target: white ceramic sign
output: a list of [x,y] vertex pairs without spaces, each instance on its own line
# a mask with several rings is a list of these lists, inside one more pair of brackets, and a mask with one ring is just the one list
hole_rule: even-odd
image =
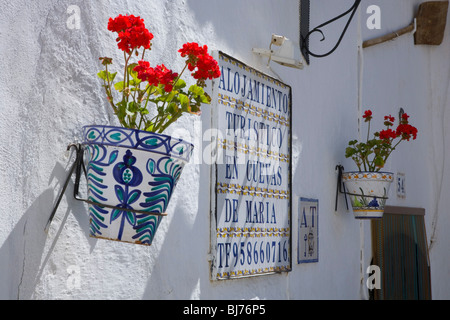
[[291,88],[284,84],[220,52],[216,52],[216,58],[221,69],[221,77],[214,82],[212,97],[212,128],[217,130],[214,137],[217,152],[212,169],[211,211],[212,221],[211,231],[212,237],[212,279],[227,279],[266,274],[291,270],[291,139],[290,135],[291,117]]
[[298,221],[298,242],[297,247],[298,263],[307,263],[318,262],[318,251],[319,247],[318,234],[318,228],[319,220],[318,216],[319,204],[318,200],[312,199],[300,198],[299,202]]

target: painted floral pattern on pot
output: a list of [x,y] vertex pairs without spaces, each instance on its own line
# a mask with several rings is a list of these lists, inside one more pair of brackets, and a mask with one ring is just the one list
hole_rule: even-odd
[[347,191],[350,195],[353,211],[355,218],[362,219],[372,219],[381,218],[383,215],[384,209],[391,183],[393,180],[393,173],[385,172],[347,172],[342,175],[343,182]]
[[160,134],[125,128],[106,126],[87,126],[82,129],[87,152],[87,161],[88,193],[90,221],[90,232],[92,237],[103,238],[127,242],[150,245],[161,220],[164,215],[173,191],[184,167],[192,153],[193,145],[182,140]]

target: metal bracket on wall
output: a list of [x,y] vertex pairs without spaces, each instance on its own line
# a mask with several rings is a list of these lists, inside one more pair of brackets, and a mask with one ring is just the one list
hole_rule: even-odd
[[[348,10],[324,23],[323,23],[311,30],[309,30],[310,2],[310,0],[300,0],[300,39],[301,51],[309,65],[309,56],[312,56],[318,58],[326,57],[335,51],[339,46],[362,0],[355,0],[354,4]],[[319,41],[325,41],[325,36],[321,29],[331,23],[340,19],[349,14],[350,12],[350,16],[347,22],[343,31],[340,36],[338,41],[334,47],[328,52],[324,54],[316,54],[310,51],[309,46],[309,38],[313,33],[317,32],[321,34],[323,38]]]
[[51,223],[56,213],[58,207],[67,187],[73,173],[76,172],[76,177],[74,191],[74,196],[76,199],[76,194],[78,193],[81,170],[82,167],[86,174],[86,171],[82,161],[83,157],[84,149],[81,144],[71,144],[66,148],[68,152],[71,148],[75,148],[76,153],[76,158],[71,168],[64,184],[55,204],[48,221],[44,229],[45,232],[47,233]]
[[[335,169],[336,170],[338,170],[337,186],[336,191],[335,207],[335,211],[337,211],[339,193],[343,193],[345,197],[345,201],[347,209],[348,210],[349,209],[346,194],[347,196],[347,192],[345,191],[345,187],[342,182],[342,175],[344,168],[342,165],[337,165]],[[341,190],[342,186],[344,189],[344,191]]]
[[307,37],[310,29],[310,0],[300,0],[299,10],[300,10],[299,14],[300,20],[300,42],[299,40],[301,52],[307,64],[309,64],[310,60],[308,51],[309,43],[309,37]]
[[[343,193],[345,197],[345,200],[347,208],[348,211],[348,208],[347,195],[369,198],[374,198],[387,200],[389,198],[387,197],[383,197],[371,195],[358,194],[352,193],[346,191],[345,186],[342,182],[342,175],[344,171],[344,167],[341,165],[337,165],[334,170],[338,170],[337,186],[336,190],[335,211],[337,211],[338,201],[338,197],[339,193]],[[342,192],[342,188],[344,189]]]

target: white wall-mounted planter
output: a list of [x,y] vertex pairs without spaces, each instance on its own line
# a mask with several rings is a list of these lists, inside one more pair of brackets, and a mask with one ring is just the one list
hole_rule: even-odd
[[149,132],[119,127],[92,125],[83,128],[83,142],[86,146],[87,156],[85,161],[87,170],[89,211],[90,219],[90,233],[91,237],[101,238],[139,244],[150,245],[161,220],[164,215],[170,199],[184,166],[188,162],[193,150],[193,145],[182,140],[165,135]]
[[344,184],[346,192],[350,196],[354,216],[357,219],[378,219],[383,217],[384,210],[390,187],[393,180],[394,174],[389,172],[344,172],[342,175],[342,181]]

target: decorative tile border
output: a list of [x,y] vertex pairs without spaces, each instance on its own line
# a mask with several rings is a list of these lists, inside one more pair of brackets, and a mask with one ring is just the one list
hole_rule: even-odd
[[112,146],[120,146],[134,149],[147,150],[162,154],[169,154],[174,157],[181,159],[188,162],[194,146],[190,143],[184,141],[170,136],[144,131],[126,128],[112,126],[94,125],[83,127],[83,142],[86,144],[100,144]]

